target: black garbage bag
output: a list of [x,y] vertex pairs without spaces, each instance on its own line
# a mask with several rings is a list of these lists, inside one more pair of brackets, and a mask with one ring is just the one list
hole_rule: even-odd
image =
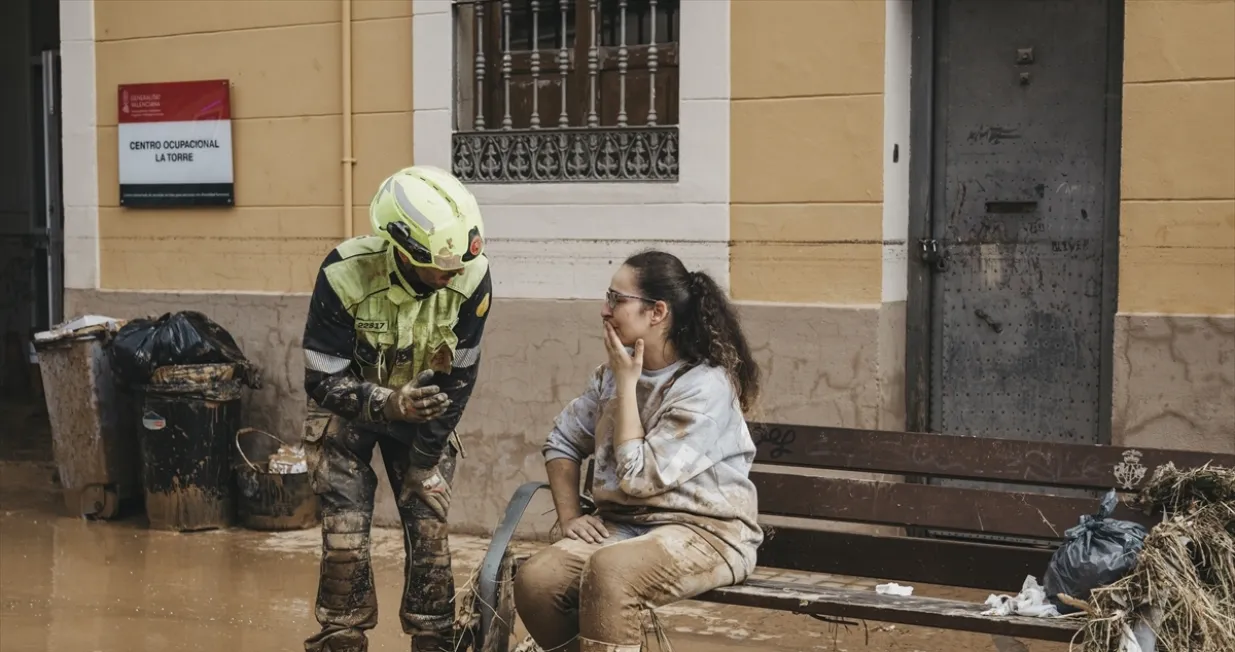
[[1082,600],[1088,600],[1091,590],[1114,583],[1134,569],[1148,529],[1137,523],[1109,518],[1119,502],[1116,492],[1112,490],[1103,498],[1098,514],[1082,516],[1080,524],[1066,530],[1062,546],[1054,553],[1044,577],[1044,587],[1048,598],[1062,614],[1079,611],[1060,602],[1056,596],[1060,593]]
[[109,348],[114,373],[125,385],[134,386],[147,384],[156,369],[162,366],[229,363],[235,363],[242,381],[254,387],[257,380],[254,370],[231,335],[223,328],[205,315],[194,311],[182,311],[175,313],[167,313],[156,319],[140,318],[127,322],[116,334]]

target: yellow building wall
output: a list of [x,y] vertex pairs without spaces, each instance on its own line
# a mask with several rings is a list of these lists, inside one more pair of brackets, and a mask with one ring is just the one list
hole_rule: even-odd
[[1132,313],[1205,314],[1235,315],[1235,0],[1140,0],[1126,3],[1122,159],[1119,311]]
[[830,0],[822,3],[793,0],[733,0],[731,8],[731,292],[735,299],[804,303],[869,304],[881,301],[881,275],[885,2],[878,0]]
[[[95,3],[101,288],[107,289],[305,292],[311,290],[320,260],[343,236],[341,2],[327,0],[108,0]],[[117,164],[117,84],[212,79],[231,79],[236,206],[228,209],[128,209],[119,207]],[[404,0],[353,0],[353,73],[354,233],[367,233],[367,203],[383,176],[412,162],[412,51],[411,2]]]

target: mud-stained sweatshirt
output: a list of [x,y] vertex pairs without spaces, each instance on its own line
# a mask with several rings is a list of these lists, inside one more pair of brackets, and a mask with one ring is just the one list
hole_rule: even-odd
[[723,369],[704,365],[692,366],[679,362],[657,371],[644,370],[638,383],[636,395],[645,436],[614,449],[618,403],[614,376],[605,364],[594,373],[585,392],[562,410],[542,450],[547,461],[566,457],[580,463],[591,454],[595,459],[592,493],[601,519],[643,527],[675,523],[692,527],[712,543],[733,569],[735,582],[743,582],[753,568],[763,533],[757,523],[757,491],[748,476],[756,452],[733,385]]

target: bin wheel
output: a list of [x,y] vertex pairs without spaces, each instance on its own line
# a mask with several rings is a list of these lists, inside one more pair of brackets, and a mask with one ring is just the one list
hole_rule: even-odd
[[80,513],[92,519],[109,519],[115,517],[119,511],[120,501],[116,488],[112,486],[105,486],[93,485],[81,493],[80,500]]
[[104,492],[104,499],[102,507],[97,511],[96,518],[105,519],[110,519],[116,517],[119,511],[120,503],[118,493],[115,488],[108,487]]

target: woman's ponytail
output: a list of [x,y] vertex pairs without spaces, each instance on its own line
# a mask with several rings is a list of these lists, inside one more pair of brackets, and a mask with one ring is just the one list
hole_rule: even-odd
[[724,292],[710,275],[702,271],[688,272],[678,258],[665,252],[649,251],[634,255],[624,263],[636,271],[641,289],[646,297],[667,302],[670,308],[672,323],[669,339],[680,357],[691,363],[704,363],[725,369],[734,384],[743,412],[749,412],[757,401],[760,385],[760,371],[752,356],[735,310]]

